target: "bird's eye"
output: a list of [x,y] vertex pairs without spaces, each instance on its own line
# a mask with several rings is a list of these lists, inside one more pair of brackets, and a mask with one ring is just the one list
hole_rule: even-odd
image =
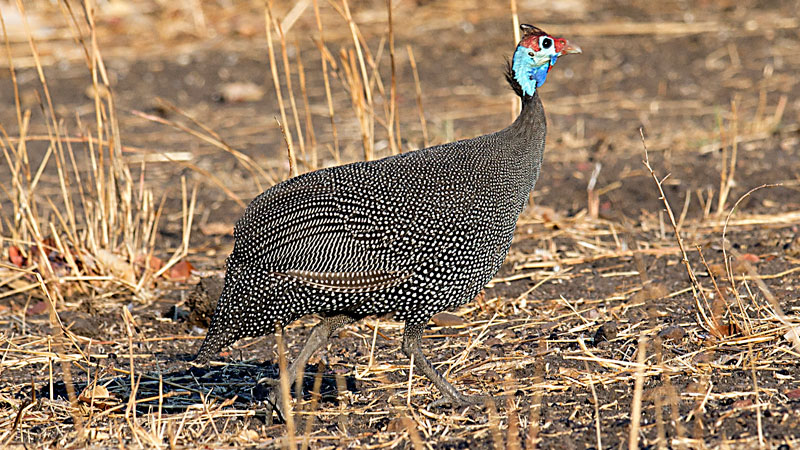
[[528,52],[528,54],[531,58],[532,57],[534,56],[534,52],[530,51],[532,52]]
[[547,49],[551,47],[553,42],[552,43],[552,39],[546,37],[542,40],[541,45],[541,47],[545,49]]

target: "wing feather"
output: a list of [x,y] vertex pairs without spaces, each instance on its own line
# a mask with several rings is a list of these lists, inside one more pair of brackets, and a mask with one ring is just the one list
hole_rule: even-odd
[[386,289],[400,284],[412,276],[413,272],[397,272],[379,271],[357,272],[315,272],[303,270],[290,270],[285,273],[275,273],[275,275],[293,279],[303,284],[319,289],[333,292],[352,293],[358,293],[371,292]]
[[[250,204],[235,229],[236,242],[229,264],[243,263],[259,265],[271,271],[323,289],[375,290],[401,283],[417,270],[423,262],[439,255],[452,241],[457,233],[457,220],[463,220],[472,199],[465,190],[463,180],[434,178],[427,174],[456,174],[458,170],[424,169],[427,165],[444,164],[420,151],[407,158],[403,157],[348,165],[309,173],[280,184],[263,193]],[[379,164],[396,166],[390,169]]]

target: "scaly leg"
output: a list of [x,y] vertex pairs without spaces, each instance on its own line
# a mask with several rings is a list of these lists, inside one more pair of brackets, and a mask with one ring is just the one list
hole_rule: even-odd
[[[325,346],[333,332],[338,329],[357,320],[357,317],[345,315],[335,315],[337,316],[324,317],[313,329],[306,343],[297,357],[289,367],[286,375],[289,380],[289,385],[293,386],[297,380],[298,368],[305,368],[310,358],[316,351]],[[285,419],[287,412],[284,407],[280,385],[278,384],[274,388],[269,397],[267,409],[268,422],[271,421],[272,408],[277,407],[282,419]]]
[[432,403],[430,406],[435,407],[444,404],[450,404],[455,406],[483,404],[492,397],[483,395],[471,396],[467,396],[462,394],[444,378],[442,377],[425,357],[420,347],[422,334],[424,329],[424,324],[412,322],[406,322],[403,338],[402,347],[404,354],[410,358],[413,354],[415,368],[429,378],[442,394],[443,398]]

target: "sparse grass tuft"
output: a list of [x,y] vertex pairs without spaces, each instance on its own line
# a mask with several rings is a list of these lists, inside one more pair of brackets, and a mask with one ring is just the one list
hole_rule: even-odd
[[[641,4],[636,17],[615,3],[570,2],[534,13],[523,4],[445,0],[433,2],[271,1],[263,2],[19,1],[0,7],[7,75],[0,80],[9,109],[0,112],[0,369],[0,446],[80,447],[84,446],[322,448],[621,448],[776,448],[799,445],[800,353],[798,156],[797,33],[800,23],[785,6],[732,12],[713,0],[703,7]],[[398,351],[401,324],[375,317],[346,328],[291,387],[278,375],[306,335],[314,319],[299,320],[274,338],[244,339],[230,350],[229,364],[186,365],[203,331],[181,316],[192,304],[183,297],[199,275],[217,275],[231,244],[230,229],[250,197],[289,176],[340,163],[395,154],[448,139],[482,134],[506,125],[513,94],[501,88],[501,62],[520,20],[581,43],[586,54],[556,67],[541,94],[548,114],[548,148],[533,204],[520,220],[508,262],[482,295],[456,312],[436,318],[423,342],[437,367],[465,392],[497,395],[493,406],[447,410],[427,407],[439,394]],[[251,80],[275,91],[261,102],[209,103],[216,82],[236,81],[249,73],[264,74]],[[203,79],[202,89],[166,93],[129,81],[151,70],[163,77]],[[270,424],[262,406],[271,389],[282,389],[288,423]],[[87,106],[67,96],[74,83],[90,85]],[[159,73],[155,67],[182,59],[176,55],[208,55]],[[63,61],[84,63],[80,81]],[[643,132],[635,132],[641,122],[649,132],[642,165]],[[225,55],[240,58],[233,67],[219,62]]]

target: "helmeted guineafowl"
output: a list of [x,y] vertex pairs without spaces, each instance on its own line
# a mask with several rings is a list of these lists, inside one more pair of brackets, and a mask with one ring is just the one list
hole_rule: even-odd
[[435,370],[420,349],[424,326],[435,313],[470,302],[498,271],[508,252],[518,218],[539,175],[545,143],[545,116],[537,91],[559,56],[581,50],[530,25],[521,25],[523,36],[507,69],[507,80],[522,100],[521,115],[508,127],[495,133],[376,160],[323,169],[301,175],[274,186],[253,200],[235,227],[235,246],[227,261],[225,284],[208,332],[195,361],[201,364],[240,338],[264,335],[305,315],[316,314],[322,318],[286,374],[293,383],[299,366],[304,368],[312,354],[325,344],[335,329],[370,315],[392,314],[396,320],[406,322],[401,349],[444,395],[442,401],[456,405],[476,403],[484,398],[464,396]]

